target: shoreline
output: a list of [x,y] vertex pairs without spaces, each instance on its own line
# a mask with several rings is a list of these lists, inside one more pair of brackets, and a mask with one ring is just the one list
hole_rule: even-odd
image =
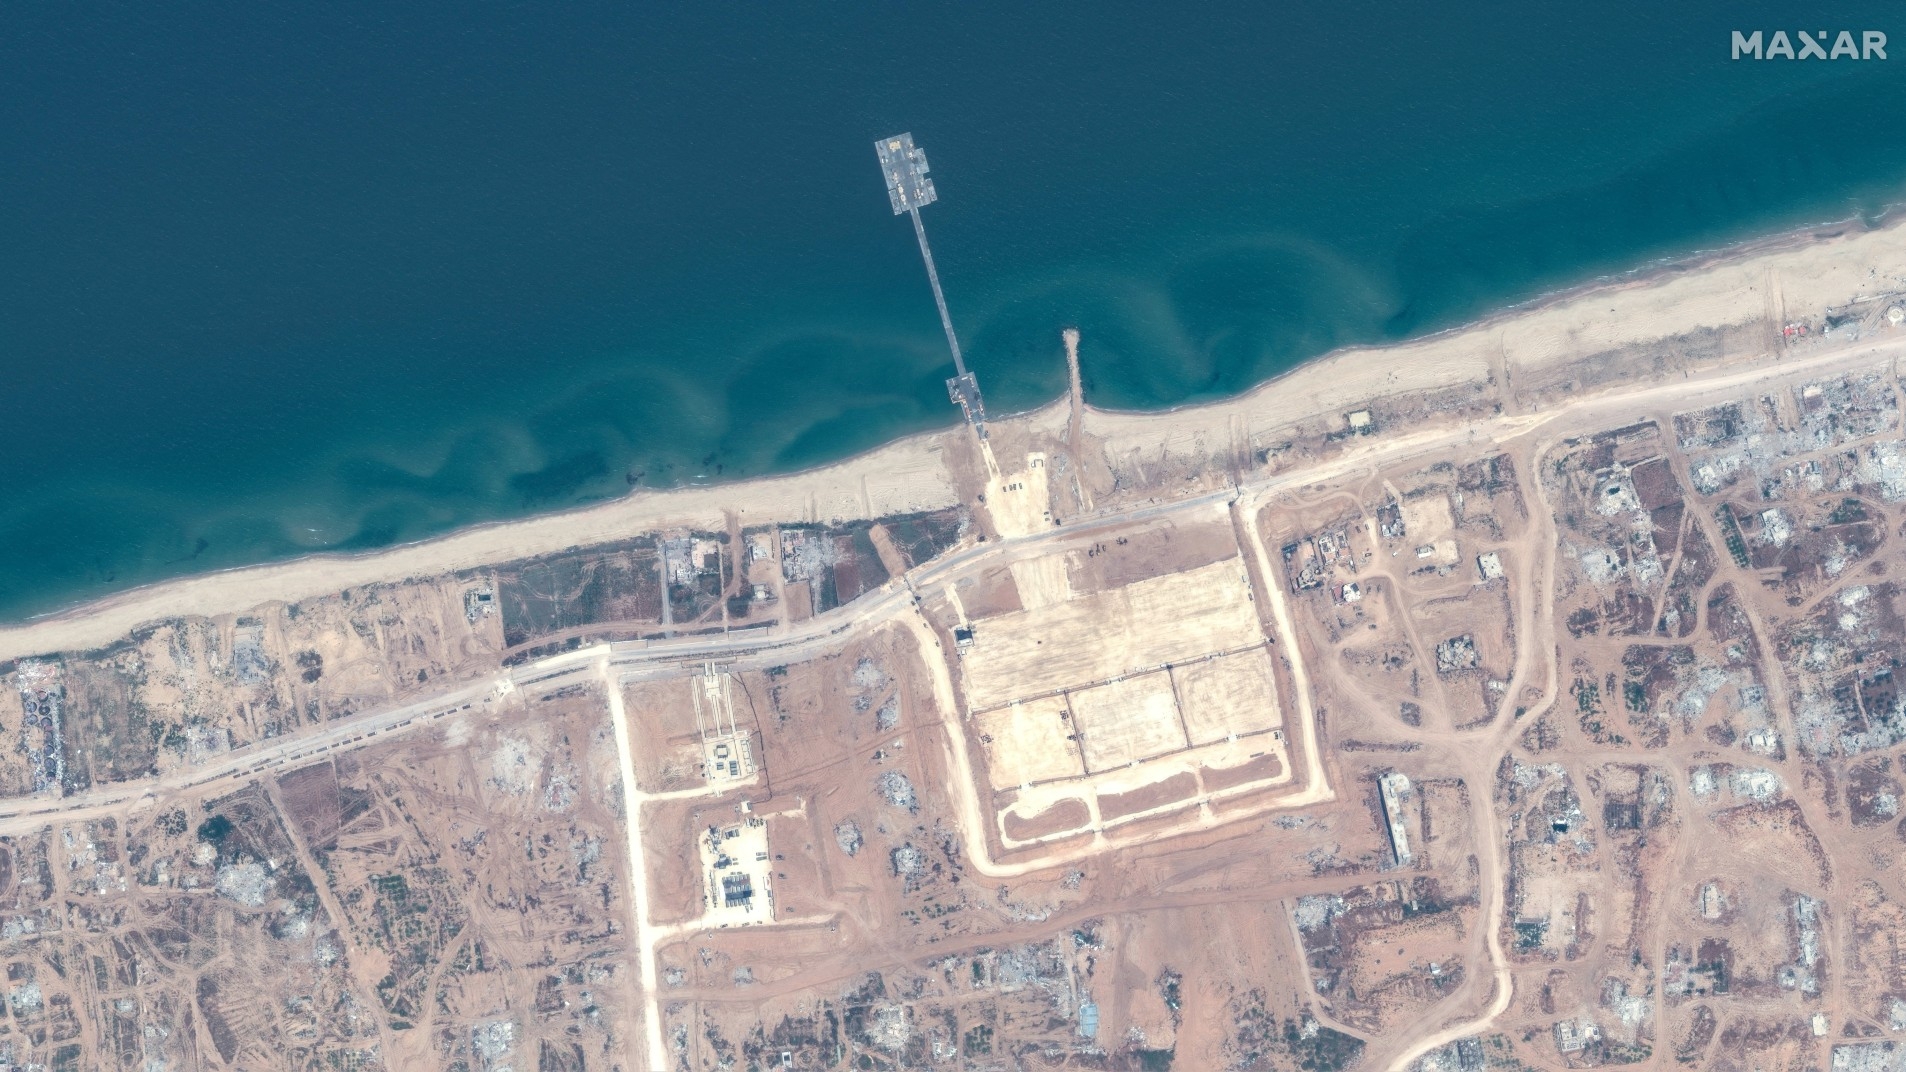
[[[1390,343],[1347,345],[1325,352],[1232,394],[1182,402],[1158,409],[1129,409],[1084,402],[1085,411],[1111,417],[1165,416],[1187,411],[1219,407],[1266,390],[1317,365],[1358,354],[1378,354],[1406,349],[1482,331],[1593,295],[1662,283],[1677,277],[1756,257],[1806,249],[1810,244],[1833,241],[1852,234],[1871,235],[1897,229],[1906,234],[1906,201],[1888,204],[1879,214],[1881,222],[1869,226],[1859,216],[1808,225],[1750,238],[1735,244],[1658,259],[1625,271],[1604,273],[1587,281],[1558,287],[1498,308],[1478,318]],[[1034,409],[1008,415],[1004,420],[1012,420],[1045,410],[1050,402]]]
[[[1123,410],[1083,404],[1085,432],[1101,441],[1108,458],[1129,453],[1193,454],[1228,421],[1241,423],[1248,438],[1332,415],[1338,406],[1491,381],[1499,371],[1506,383],[1606,350],[1712,327],[1733,326],[1756,311],[1740,290],[1752,294],[1755,269],[1764,272],[1782,310],[1797,314],[1858,298],[1840,291],[1867,263],[1846,264],[1906,229],[1906,220],[1890,203],[1873,224],[1858,216],[1770,234],[1558,288],[1458,326],[1384,345],[1342,347],[1303,362],[1234,395],[1188,402],[1157,410]],[[862,519],[955,506],[960,497],[945,455],[963,429],[953,425],[904,437],[833,463],[789,473],[658,490],[637,489],[617,498],[526,517],[485,522],[392,547],[354,553],[328,552],[171,578],[0,626],[0,659],[102,647],[148,622],[191,615],[214,617],[274,601],[294,602],[372,583],[452,572],[678,527],[720,528],[731,512],[745,525]],[[995,427],[1040,426],[1065,417],[1071,399],[1065,393],[1035,408],[992,420]],[[1899,274],[1906,279],[1906,251],[1887,249]],[[1776,280],[1783,267],[1802,267],[1791,280]],[[1767,310],[1776,308],[1773,296],[1760,296]]]

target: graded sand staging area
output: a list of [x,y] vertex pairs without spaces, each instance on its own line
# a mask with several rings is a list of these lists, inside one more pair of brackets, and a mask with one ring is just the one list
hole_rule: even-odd
[[999,790],[1080,776],[1085,773],[1066,697],[1059,695],[1006,706],[976,716],[977,731],[984,746],[992,789]]
[[[986,759],[988,785],[996,795],[998,834],[1007,848],[1030,845],[1088,828],[1100,830],[1146,815],[1175,811],[1199,802],[1288,783],[1293,777],[1282,732],[1283,718],[1265,637],[1243,562],[1236,556],[1088,593],[1048,584],[1025,608],[973,621],[973,644],[952,663],[966,689],[971,731]],[[1051,555],[1014,565],[1017,578],[1067,577],[1066,556]]]
[[1063,602],[974,622],[974,642],[959,665],[969,711],[983,711],[1017,700],[1088,687],[1215,653],[1261,644],[1264,639],[1240,560],[1232,558],[1196,569],[1138,581],[1120,588],[1076,596]]
[[[1902,876],[1906,532],[1906,248],[1894,228],[1586,294],[1400,349],[1360,371],[1335,358],[1231,404],[1155,415],[1044,412],[991,425],[1000,458],[1050,457],[1049,508],[997,527],[978,445],[949,434],[788,480],[658,494],[362,559],[316,560],[180,583],[0,637],[0,852],[12,1065],[28,1067],[337,1068],[939,1068],[991,1072],[1017,1059],[1064,1068],[1461,1068],[1892,1068],[1906,1016],[1893,950],[1906,929]],[[710,662],[734,678],[734,720],[761,769],[709,785],[692,696]],[[943,516],[885,516],[829,534],[826,570],[790,577],[768,521],[852,517],[940,502]],[[709,587],[669,586],[666,539],[642,527],[661,516],[720,546]],[[832,585],[839,604],[789,616],[775,604]],[[883,465],[919,476],[918,496],[883,491]],[[1377,430],[1346,435],[1344,411],[1368,407]],[[1451,369],[1482,377],[1449,393]]]
[[[1005,474],[992,481],[988,488],[988,512],[1001,536],[1017,536],[1029,534],[1051,527],[1050,500],[1046,454],[1036,452],[1026,456],[1024,470]],[[990,470],[996,465],[988,448],[984,448]]]
[[1168,672],[1160,671],[1114,681],[1069,695],[1081,731],[1084,756],[1089,770],[1097,772],[1184,748],[1187,744]]
[[1105,833],[1126,822],[1183,811],[1189,805],[1245,795],[1289,784],[1293,778],[1286,744],[1279,735],[1263,731],[1253,736],[1168,752],[1082,777],[1048,781],[1000,794],[996,820],[1002,844],[1012,850],[1068,836],[1087,829]]
[[1275,684],[1268,656],[1262,647],[1211,658],[1173,668],[1180,710],[1190,745],[1203,745],[1234,737],[1240,738],[1282,727],[1283,719],[1276,697]]
[[1097,772],[1188,748],[1267,732],[1282,726],[1273,679],[1261,648],[1206,656],[1193,663],[1126,678],[1067,694],[1088,772]]

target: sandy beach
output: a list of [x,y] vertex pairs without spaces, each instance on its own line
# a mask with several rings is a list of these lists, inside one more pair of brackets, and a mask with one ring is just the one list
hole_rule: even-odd
[[[1114,412],[1086,406],[1083,433],[1101,442],[1107,456],[1205,456],[1225,443],[1253,442],[1387,398],[1507,382],[1506,406],[1533,387],[1567,388],[1574,361],[1711,328],[1765,325],[1764,344],[1719,355],[1726,362],[1769,357],[1780,326],[1906,283],[1906,223],[1872,230],[1850,223],[1772,239],[1563,292],[1464,327],[1396,346],[1338,350],[1229,400],[1153,413]],[[731,512],[745,525],[868,518],[948,507],[960,498],[948,453],[961,447],[962,429],[912,436],[837,464],[795,474],[720,485],[636,492],[614,501],[531,519],[481,526],[436,539],[358,556],[327,555],[166,581],[0,631],[0,659],[101,647],[151,621],[189,615],[218,616],[274,601],[294,602],[360,585],[449,572],[677,527],[722,528]],[[1061,398],[1039,410],[993,422],[1063,426],[1068,402]],[[1091,364],[1091,337],[1081,345],[1081,361]],[[1054,360],[1061,360],[1055,324]]]

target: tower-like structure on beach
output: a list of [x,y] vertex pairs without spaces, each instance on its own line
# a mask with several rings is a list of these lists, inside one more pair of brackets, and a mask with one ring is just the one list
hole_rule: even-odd
[[894,214],[910,214],[946,337],[954,360],[956,376],[947,381],[950,399],[960,406],[966,418],[983,440],[986,436],[984,408],[976,378],[966,369],[934,263],[919,210],[938,199],[924,151],[915,146],[910,132],[876,141],[875,146],[886,181]]

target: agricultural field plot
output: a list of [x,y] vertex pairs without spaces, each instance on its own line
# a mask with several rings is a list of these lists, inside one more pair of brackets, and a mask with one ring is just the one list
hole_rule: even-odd
[[[790,609],[797,619],[829,611],[885,584],[892,571],[880,553],[883,543],[904,562],[904,552],[897,551],[888,532],[869,523],[856,523],[838,529],[819,526],[783,526],[779,531],[780,554],[785,590],[789,593]],[[931,553],[947,535],[945,523],[926,522],[912,545],[918,553]]]
[[493,579],[506,644],[515,647],[580,626],[608,622],[657,622],[661,619],[663,595],[660,546],[654,539],[638,539],[619,545],[505,564],[495,569]]
[[962,506],[928,513],[919,513],[883,518],[878,526],[898,553],[904,568],[913,568],[929,562],[956,547],[972,530],[972,516]]

